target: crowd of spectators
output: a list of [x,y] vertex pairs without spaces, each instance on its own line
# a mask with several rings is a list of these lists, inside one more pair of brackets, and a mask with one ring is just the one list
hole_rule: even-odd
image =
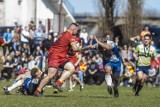
[[[23,28],[20,26],[16,26],[11,32],[9,28],[7,28],[5,33],[1,34],[1,35],[5,41],[5,45],[3,48],[3,53],[2,57],[3,63],[3,69],[1,69],[1,79],[5,79],[10,80],[14,73],[16,77],[17,75],[28,71],[29,70],[31,70],[34,66],[38,66],[42,71],[46,71],[47,61],[47,52],[50,47],[54,42],[54,38],[53,33],[46,34],[46,30],[44,26],[40,20],[38,27],[36,29],[36,26],[32,20],[29,25]],[[102,57],[100,52],[96,50],[92,49],[84,52],[83,51],[83,56],[81,61],[79,65],[79,69],[77,69],[78,76],[81,82],[90,85],[95,84],[99,85],[103,82],[105,78],[105,74],[104,70]],[[142,32],[140,36],[138,35],[129,39],[131,40],[129,41],[133,42],[131,46],[127,44],[121,45],[120,42],[119,37],[115,37],[114,40],[119,49],[119,52],[121,56],[122,60],[122,71],[121,75],[122,77],[120,86],[129,86],[133,85],[134,79],[136,75],[135,70],[136,72],[136,65],[135,61],[133,57],[133,53],[137,45],[142,43],[143,42],[143,38],[145,34],[150,34],[149,29],[145,28],[146,29]],[[83,42],[82,46],[91,45],[95,44],[96,42],[93,37],[94,36],[88,34],[86,29],[84,27],[80,33],[80,37]],[[154,85],[159,84],[160,80],[160,76],[159,72],[155,72],[157,73],[148,79],[146,83],[150,82],[151,80],[152,85]],[[152,40],[151,45],[153,45],[157,51],[158,53],[158,50],[156,46]],[[107,38],[110,38],[110,35],[106,35]],[[158,66],[156,69],[158,71]]]

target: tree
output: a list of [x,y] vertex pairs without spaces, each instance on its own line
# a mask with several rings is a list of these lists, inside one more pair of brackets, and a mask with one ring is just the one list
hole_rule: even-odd
[[115,4],[115,0],[101,0],[102,5],[105,11],[105,12],[104,16],[105,14],[104,19],[104,31],[107,32],[111,32],[109,33],[113,34],[112,30],[114,26],[114,12]]
[[142,12],[143,8],[142,10],[143,4],[143,0],[128,0],[128,3],[127,8],[125,14],[125,24],[123,25],[121,30],[124,38],[125,38],[126,42],[129,43],[129,41],[127,40],[131,39],[129,38],[137,35],[139,35],[142,29],[141,23],[142,21]]

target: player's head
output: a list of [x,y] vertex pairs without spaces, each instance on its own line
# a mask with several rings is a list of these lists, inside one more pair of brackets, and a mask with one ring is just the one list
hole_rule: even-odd
[[31,71],[31,74],[32,78],[35,78],[39,76],[41,71],[37,68],[33,68]]
[[150,34],[146,34],[144,37],[144,41],[145,45],[149,45],[151,41],[151,35]]
[[68,30],[73,34],[71,35],[76,35],[78,32],[79,28],[79,24],[77,23],[71,23],[68,28]]

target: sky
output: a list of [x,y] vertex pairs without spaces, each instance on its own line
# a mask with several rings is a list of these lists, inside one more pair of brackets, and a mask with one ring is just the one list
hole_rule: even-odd
[[[98,10],[94,7],[97,6],[95,4],[95,0],[68,0],[70,3],[74,8],[75,13],[96,13],[97,11]],[[155,10],[160,12],[160,0],[145,0],[145,6],[144,4],[145,9],[150,10]]]

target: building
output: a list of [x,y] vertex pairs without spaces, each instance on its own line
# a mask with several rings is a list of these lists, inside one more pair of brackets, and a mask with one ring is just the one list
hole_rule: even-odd
[[39,21],[41,21],[46,26],[47,30],[47,31],[52,30],[54,31],[52,32],[59,33],[60,31],[60,25],[62,31],[65,30],[66,26],[67,26],[71,23],[76,21],[72,15],[74,9],[72,7],[67,1],[63,2],[63,0],[0,0],[0,26],[14,26],[16,22],[19,25],[25,26],[29,24],[30,21],[34,21],[37,26]]

